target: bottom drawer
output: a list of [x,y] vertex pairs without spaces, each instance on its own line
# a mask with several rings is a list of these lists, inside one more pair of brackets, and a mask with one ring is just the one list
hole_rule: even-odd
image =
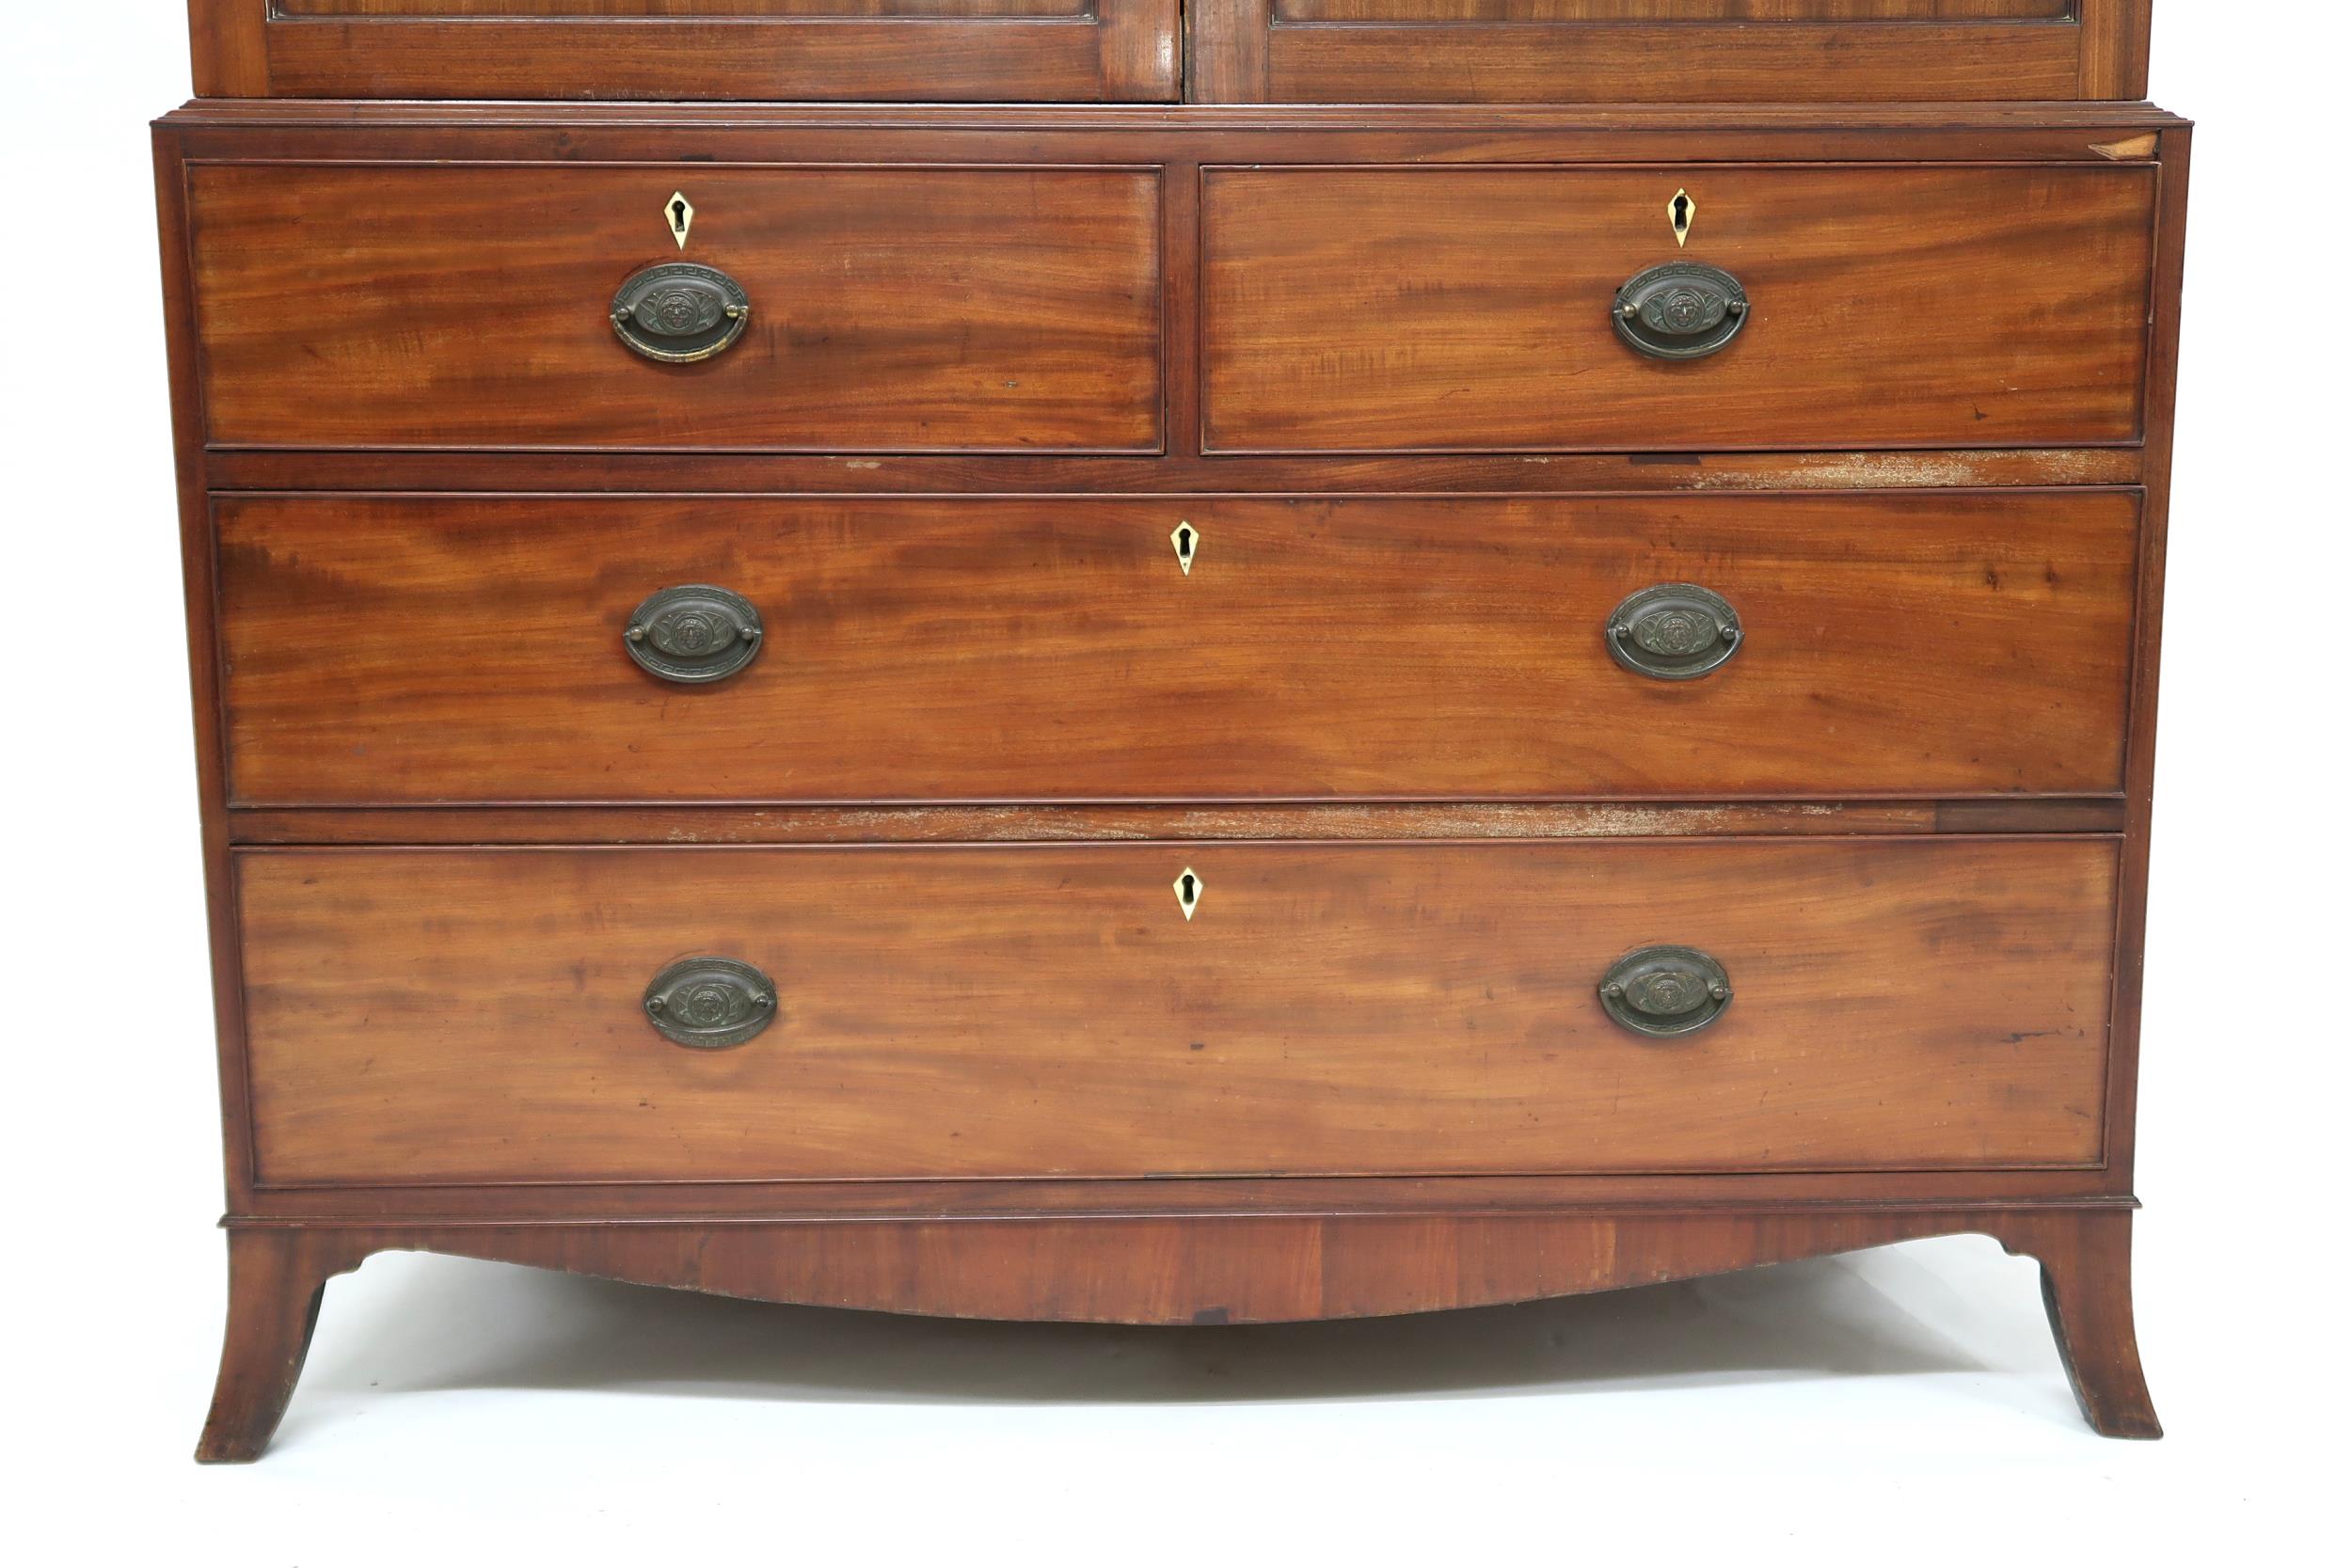
[[[2092,1164],[2100,1156],[2117,846],[2107,840],[1848,840],[1565,843],[248,851],[238,857],[255,1150],[262,1184],[1058,1176],[1707,1172]],[[723,1050],[672,1043],[649,1017],[650,982],[675,959],[706,954],[741,960],[773,985],[771,1004],[741,1003],[758,1035]],[[1600,987],[1623,955],[1649,944],[1685,944],[1721,964],[1730,996],[1689,1012],[1641,980],[1616,1007],[1657,1028],[1721,1013],[1698,1032],[1655,1038],[1615,1022]],[[713,995],[686,981],[662,1002],[686,1022]]]

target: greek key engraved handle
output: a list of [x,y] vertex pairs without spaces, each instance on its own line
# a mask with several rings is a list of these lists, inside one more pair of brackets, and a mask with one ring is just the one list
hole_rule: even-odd
[[1705,357],[1724,350],[1741,333],[1751,313],[1748,298],[1740,281],[1724,270],[1697,262],[1672,262],[1643,271],[1626,283],[1617,294],[1613,317],[1619,336],[1639,352],[1656,359],[1687,360]]
[[1742,644],[1745,636],[1735,610],[1723,596],[1696,584],[1666,583],[1642,590],[1621,602],[1610,615],[1606,629],[1608,649],[1619,666],[1659,680],[1686,681],[1708,675],[1728,662]]
[[694,263],[674,262],[646,267],[625,281],[611,307],[611,322],[621,341],[643,357],[667,363],[691,363],[708,359],[727,350],[742,336],[751,315],[751,306],[743,287],[723,271]]
[[1645,947],[1626,955],[1611,967],[1599,985],[1600,1003],[1611,1019],[1630,1032],[1655,1038],[1671,1038],[1692,1035],[1720,1020],[1733,997],[1727,974],[1717,960],[1695,948],[1670,945]]
[[661,590],[644,600],[630,615],[623,644],[635,663],[658,677],[681,684],[699,684],[721,680],[747,667],[756,657],[764,638],[764,626],[757,610],[745,597],[721,587],[697,584]]
[[750,964],[725,958],[699,957],[675,961],[657,974],[643,994],[643,1012],[658,1032],[675,1044],[701,1049],[723,1049],[743,1044],[766,1030],[777,1016],[777,988],[768,975]]

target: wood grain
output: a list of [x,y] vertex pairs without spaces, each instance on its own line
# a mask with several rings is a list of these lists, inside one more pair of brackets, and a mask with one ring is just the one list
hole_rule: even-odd
[[[1874,445],[1986,446],[2133,440],[2139,430],[2157,184],[2145,166],[2091,168],[1930,167],[1903,169],[1750,167],[1632,171],[1581,169],[1215,169],[1203,176],[1205,449],[1214,451],[1567,449],[1698,450]],[[1746,285],[1753,311],[1742,337],[1712,358],[1674,364],[1645,358],[1617,339],[1610,312],[1619,286],[1645,267],[1679,258],[1727,268]],[[1665,203],[1687,186],[1699,214],[1687,252],[1672,244]]]
[[302,148],[310,156],[409,148],[412,134],[462,132],[475,144],[535,137],[539,149],[573,147],[593,157],[624,141],[652,157],[684,156],[672,148],[735,149],[733,159],[771,157],[778,143],[830,143],[841,150],[890,140],[889,133],[954,131],[996,160],[1002,137],[1058,136],[1086,147],[1092,137],[1152,138],[1177,133],[1216,139],[1237,133],[1283,141],[1321,158],[1334,140],[1383,147],[1382,158],[1398,157],[1393,144],[1428,145],[1470,138],[1487,147],[1470,161],[1493,161],[1499,148],[1534,134],[1565,137],[1578,161],[1650,161],[1661,137],[1678,149],[1674,155],[1751,163],[1810,145],[1816,157],[1862,162],[1953,162],[1956,149],[1975,149],[1982,161],[2020,152],[2028,160],[2093,161],[2078,134],[2185,128],[2188,120],[2147,102],[1770,102],[1692,104],[1659,103],[1472,104],[1432,102],[1336,105],[1307,103],[1066,104],[1047,103],[746,103],[715,113],[698,104],[656,102],[581,103],[529,100],[470,103],[204,99],[187,103],[162,119],[199,160],[267,150],[289,154],[312,133],[324,138]]
[[2042,1262],[2044,1305],[2058,1348],[2086,1422],[2103,1436],[2152,1440],[2163,1434],[2144,1377],[2136,1331],[2131,1272],[2132,1224],[2129,1212],[2053,1210],[2007,1217],[1997,1233],[2008,1250]]
[[1088,17],[1094,11],[1093,0],[274,0],[276,13],[284,17],[419,17],[431,18],[535,17],[560,19],[625,18],[664,21],[700,17],[894,17],[914,19],[941,17]]
[[188,8],[194,87],[199,97],[262,97],[270,91],[267,27],[271,17],[266,0],[192,0]]
[[2153,817],[2153,796],[2169,534],[2170,519],[2181,322],[2191,160],[2191,133],[2186,128],[2166,133],[2163,151],[2164,210],[2155,310],[2151,325],[2148,526],[2141,550],[2130,747],[2126,762],[2126,848],[2120,886],[2114,1008],[2119,1050],[2108,1085],[2108,1120],[2117,1131],[2109,1152],[2126,1184],[2135,1170],[2137,1111]]
[[[210,440],[233,445],[921,451],[1158,450],[1160,442],[1158,180],[1152,170],[1034,168],[357,167],[203,166],[189,171],[197,308],[205,338],[204,391]],[[698,211],[685,260],[723,269],[746,287],[755,313],[742,341],[707,364],[666,367],[637,358],[617,341],[609,318],[614,291],[640,267],[682,259],[662,216],[672,192],[682,190]]]
[[251,1202],[251,1170],[241,959],[226,804],[227,759],[221,710],[215,576],[200,384],[201,341],[195,317],[188,249],[184,156],[176,130],[160,125],[151,132],[160,244],[159,257],[172,414],[172,439],[196,790],[199,814],[226,1196],[231,1209]]
[[[260,1175],[266,1183],[1190,1175],[1801,1170],[2088,1164],[2099,1159],[2116,847],[2105,840],[1369,845],[696,850],[246,851],[238,858]],[[744,958],[776,978],[779,1022],[748,1046],[715,1053],[672,1046],[643,1020],[638,998],[663,964],[704,951]],[[1620,954],[1658,941],[1701,946],[1727,966],[1738,995],[1714,1028],[1674,1045],[1645,1040],[1607,1022],[1594,988]],[[1170,882],[1190,868],[1204,889],[1196,919],[1183,918]]]
[[1994,799],[1975,801],[1619,802],[1294,802],[1174,807],[1163,805],[737,806],[533,807],[240,808],[230,811],[230,832],[236,842],[258,845],[396,844],[500,844],[1027,843],[1106,840],[1454,840],[1744,835],[1804,836],[1898,833],[2119,832],[2127,809],[2121,799]]
[[2135,99],[2145,93],[2149,0],[1215,0],[1190,9],[1194,67],[1187,91],[1195,100],[1301,103],[1818,103]]
[[307,98],[850,101],[1169,101],[1179,96],[1177,0],[191,0],[198,79],[207,89]]
[[[1860,1211],[1840,1207],[1768,1209],[1735,1214],[1599,1210],[1544,1215],[1180,1216],[945,1220],[924,1223],[715,1223],[319,1227],[314,1266],[342,1273],[376,1251],[423,1250],[747,1298],[969,1319],[1215,1325],[1375,1317],[1504,1304],[1683,1279],[1940,1235],[1987,1233],[2022,1253],[2037,1247],[2070,1264],[2078,1250],[2066,1232],[2130,1225],[2129,1209]],[[234,1227],[230,1244],[270,1245],[290,1233],[273,1225]]]
[[911,1220],[1055,1216],[1243,1216],[1270,1213],[1357,1214],[1542,1213],[1611,1206],[1652,1212],[1750,1212],[1783,1208],[1904,1211],[1951,1207],[2010,1208],[2135,1202],[2102,1166],[1897,1171],[1883,1169],[1808,1172],[1349,1177],[810,1180],[453,1185],[445,1183],[259,1187],[234,1218],[289,1224],[396,1223],[467,1224],[565,1221],[630,1225],[660,1221]]
[[[1564,500],[879,499],[616,498],[224,499],[216,510],[232,797],[242,803],[1584,796],[1631,799],[1817,794],[2097,793],[2120,788],[2136,553],[2135,496],[2039,492],[2015,496],[1778,497]],[[625,654],[621,634],[645,594],[685,581],[731,587],[760,608],[767,633],[749,671],[710,687],[680,687],[645,674]],[[1617,667],[1604,630],[1628,594],[1675,580],[1704,582],[1736,606],[1747,637],[1727,667],[1697,682],[1661,682]],[[1183,522],[1200,541],[1187,577],[1168,536]]]
[[279,1424],[305,1362],[329,1275],[358,1265],[347,1237],[329,1230],[282,1231],[249,1229],[230,1232],[230,1304],[215,1392],[195,1455],[199,1463],[249,1463],[259,1458]]
[[960,1317],[1202,1326],[1375,1316],[1508,1303],[1682,1279],[1934,1236],[1982,1233],[2043,1264],[2053,1322],[2085,1415],[2101,1433],[2140,1438],[2158,1434],[2130,1326],[2128,1208],[1897,1212],[1825,1209],[1712,1214],[1590,1211],[1547,1215],[962,1220],[917,1224],[710,1224],[241,1227],[230,1233],[233,1288],[220,1386],[199,1458],[215,1462],[257,1459],[279,1422],[298,1362],[309,1326],[281,1305],[299,1291],[313,1305],[330,1278],[386,1250],[428,1251],[737,1297]]
[[876,455],[668,453],[215,451],[208,455],[210,471],[220,490],[305,492],[369,491],[902,494],[1281,494],[1742,492],[2137,485],[2143,478],[2142,452],[2131,447],[1745,453],[1429,454],[1240,457],[1159,456]]
[[[2143,105],[1819,103],[1522,108],[579,106],[278,102],[192,105],[156,138],[235,1260],[222,1378],[202,1456],[251,1458],[283,1410],[326,1276],[402,1246],[752,1296],[955,1314],[1167,1323],[1290,1321],[1529,1299],[1973,1229],[2042,1260],[2054,1330],[2095,1428],[2155,1435],[2131,1319],[2128,1205],[2186,128]],[[1101,743],[1120,697],[1183,701],[1266,726],[1263,775],[1464,778],[1595,758],[1635,778],[1589,680],[1536,709],[1559,654],[1543,640],[1633,557],[1698,579],[1731,571],[1824,678],[1797,686],[1743,654],[1745,729],[1684,747],[1734,771],[2011,780],[1932,794],[1550,797],[810,804],[792,758],[782,802],[232,807],[248,765],[347,786],[446,768],[466,680],[513,656],[539,685],[487,690],[529,756],[599,685],[551,673],[573,610],[684,549],[765,577],[846,681],[766,708],[764,765],[812,718],[840,743],[1041,778],[1029,749],[1113,776],[1249,774],[1231,736]],[[2026,15],[2044,0],[1201,0],[1203,94],[1645,91],[2136,94],[2145,81],[2146,0],[2086,0],[2078,26]],[[364,90],[470,81],[587,95],[688,71],[712,96],[800,84],[1166,93],[1168,33],[1046,19],[1049,0],[845,0],[863,20],[814,21],[818,1],[572,0],[299,0],[325,17],[197,8],[204,91]],[[1807,323],[1861,330],[1815,368],[1753,333],[1713,369],[1769,365],[1714,410],[1521,345],[1618,200],[1647,245],[1677,183],[1701,194],[1698,260],[1737,240],[1782,309],[1830,276]],[[580,341],[535,363],[553,322],[548,234],[596,253],[592,310],[633,266],[676,255],[653,224],[667,191],[709,178],[695,245],[738,245],[795,304],[846,309],[706,405],[692,372],[637,395]],[[1258,451],[1224,449],[1193,357],[1248,333],[1195,277],[1218,184],[1243,166],[1288,209],[1255,230],[1305,222],[1312,268],[1249,279],[1314,330],[1252,368],[1298,431]],[[1692,939],[1731,961],[1739,995],[1724,1025],[1683,1045],[1641,1047],[1599,1020],[1591,980],[1626,945]],[[638,1022],[644,978],[686,949],[740,949],[785,982],[784,1022],[739,1053],[690,1054]],[[329,754],[342,721],[302,653],[392,711],[451,715],[365,736],[399,767]],[[434,302],[449,281],[534,324],[367,315],[379,291]],[[1834,199],[1756,204],[1690,182],[1763,163]],[[685,778],[704,764],[665,717],[608,760]],[[1307,198],[1326,182],[1400,182],[1354,212],[1369,258]],[[935,705],[894,738],[876,663],[923,645],[898,678]],[[1892,597],[1913,619],[1866,665],[1859,607]],[[1175,573],[1164,509],[1182,506],[1208,545],[1193,579]],[[496,179],[497,198],[377,204],[441,180]],[[1484,229],[1396,238],[1466,192]],[[1868,744],[1824,696],[1843,689],[1878,706]],[[574,27],[667,40],[624,61]],[[1184,865],[1208,888],[1189,926],[1166,884]],[[1671,29],[1677,72],[1626,51]],[[220,445],[221,408],[277,433]],[[1383,303],[1396,265],[1446,268]],[[1560,202],[1564,175],[1627,195]],[[1653,451],[1608,446],[1629,411]],[[804,846],[625,849],[610,842]]]
[[[2076,0],[1274,0],[1272,13],[1277,24],[1386,22],[1408,24],[1448,22],[1584,23],[1645,22],[1690,28],[1723,23],[1810,25],[1848,23],[1926,22],[1948,20],[2072,22]],[[297,0],[297,7],[368,8],[446,7],[451,0]],[[501,7],[540,3],[536,0],[460,0],[465,4]],[[1670,76],[1678,55],[1669,49],[1658,60],[1658,70]],[[577,4],[579,0],[547,0],[557,7]],[[645,4],[648,0],[616,0],[621,4]]]

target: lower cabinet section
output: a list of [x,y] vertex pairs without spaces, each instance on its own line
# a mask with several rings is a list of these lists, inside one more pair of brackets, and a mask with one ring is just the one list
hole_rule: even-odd
[[246,851],[237,857],[253,1146],[262,1185],[838,1179],[1797,1171],[2084,1166],[2101,1162],[2118,843],[2048,838],[1565,843]]

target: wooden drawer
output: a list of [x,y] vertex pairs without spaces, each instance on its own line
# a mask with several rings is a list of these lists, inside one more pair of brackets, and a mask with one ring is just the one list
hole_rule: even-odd
[[[231,799],[245,804],[703,800],[1649,797],[2106,793],[2121,788],[2139,498],[2129,491],[1550,499],[222,498],[215,510]],[[639,669],[624,641],[639,604],[659,589],[703,582],[743,594],[765,629],[750,666],[710,685],[677,685]],[[1724,596],[1741,633],[1730,661],[1698,680],[1663,680],[1619,666],[1607,643],[1619,602],[1656,583],[1694,582]],[[1196,541],[1187,575],[1170,536],[1181,525]]]
[[[2099,444],[2137,440],[2140,432],[2157,175],[2149,166],[1932,166],[1219,168],[1204,175],[1204,445],[1213,451],[1639,451]],[[1740,280],[1751,303],[1743,331],[1720,354],[1688,362],[1648,358],[1620,339],[1612,319],[1619,288],[1654,265],[1678,260],[1722,267]],[[1668,210],[1678,190],[1695,201],[1688,248],[1677,248]]]
[[[1370,846],[1188,844],[1025,847],[246,852],[237,863],[258,1172],[270,1184],[812,1178],[1772,1171],[2078,1165],[2099,1159],[2117,854],[2114,842],[2049,839]],[[1698,947],[1724,965],[1734,994],[1712,1028],[1671,1041],[1632,1035],[1603,1013],[1597,983],[1627,950],[1663,942]],[[773,981],[773,1024],[732,1050],[673,1045],[649,1024],[642,998],[665,965],[699,954],[740,959]],[[1190,869],[1200,894],[1188,920],[1170,884]]]
[[[1159,175],[1125,168],[621,166],[462,166],[205,165],[188,170],[194,299],[203,338],[203,404],[210,440],[223,446],[833,451],[1157,451],[1160,444]],[[741,284],[753,310],[741,340],[703,364],[658,364],[625,348],[611,321],[617,291],[643,267],[682,260],[720,269]],[[665,213],[675,193],[694,209],[683,257]]]
[[1187,8],[1194,42],[1192,96],[1204,100],[1292,103],[1687,103],[2137,99],[2146,92],[2150,0],[1198,0]]
[[191,0],[198,91],[208,96],[449,99],[1009,101],[1171,100],[1177,95],[1177,0]]

